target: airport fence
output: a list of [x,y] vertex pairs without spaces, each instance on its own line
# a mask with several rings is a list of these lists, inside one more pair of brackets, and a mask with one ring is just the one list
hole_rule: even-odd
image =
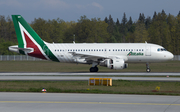
[[[0,55],[0,61],[43,61],[45,60],[41,59],[29,56],[25,55]],[[171,60],[176,60],[180,61],[180,55],[174,55],[174,58]]]
[[42,59],[37,58],[26,55],[0,55],[0,61],[42,61]]

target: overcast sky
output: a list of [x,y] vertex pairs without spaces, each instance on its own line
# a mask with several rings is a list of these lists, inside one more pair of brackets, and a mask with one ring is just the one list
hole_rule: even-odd
[[35,19],[33,18],[38,18],[40,17],[46,20],[51,19],[55,19],[59,18],[64,20],[65,21],[77,21],[80,17],[81,16],[86,15],[88,19],[95,18],[101,18],[103,21],[105,17],[109,17],[110,13],[115,23],[117,19],[118,18],[121,22],[124,11],[126,13],[126,17],[129,19],[130,15],[135,22],[138,18],[140,13],[144,13],[145,17],[149,16],[152,17],[154,13],[154,11],[159,12],[161,12],[163,8],[164,9],[166,14],[171,14],[175,16],[179,13],[180,9],[180,0],[0,0],[0,15],[9,16],[13,14],[18,14],[23,16],[26,21],[31,22]]

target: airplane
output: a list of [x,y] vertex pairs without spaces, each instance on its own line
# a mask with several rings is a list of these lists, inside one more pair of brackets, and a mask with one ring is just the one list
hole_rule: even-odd
[[163,47],[159,45],[147,43],[148,42],[142,43],[74,43],[76,42],[70,43],[48,43],[42,40],[38,35],[24,19],[21,15],[12,15],[12,17],[15,29],[16,34],[18,41],[18,45],[14,45],[9,47],[9,50],[15,52],[25,55],[27,55],[47,60],[53,60],[51,61],[61,62],[88,64],[92,64],[92,66],[89,70],[91,71],[89,72],[98,72],[98,65],[100,66],[104,66],[110,69],[120,70],[128,67],[128,63],[146,63],[146,71],[148,72],[152,71],[151,70],[149,66],[149,63],[156,62],[158,62],[170,60],[174,57],[172,53],[168,51]]

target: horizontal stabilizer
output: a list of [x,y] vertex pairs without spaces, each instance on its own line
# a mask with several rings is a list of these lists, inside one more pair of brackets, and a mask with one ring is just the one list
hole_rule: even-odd
[[8,47],[9,50],[15,52],[19,53],[19,50],[21,50],[25,52],[26,53],[30,53],[34,51],[34,49],[32,48],[19,48],[18,45],[16,45]]

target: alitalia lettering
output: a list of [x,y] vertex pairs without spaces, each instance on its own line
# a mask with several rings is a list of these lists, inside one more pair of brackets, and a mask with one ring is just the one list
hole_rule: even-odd
[[134,52],[130,52],[126,55],[129,56],[143,56],[144,54],[140,52],[138,53]]

